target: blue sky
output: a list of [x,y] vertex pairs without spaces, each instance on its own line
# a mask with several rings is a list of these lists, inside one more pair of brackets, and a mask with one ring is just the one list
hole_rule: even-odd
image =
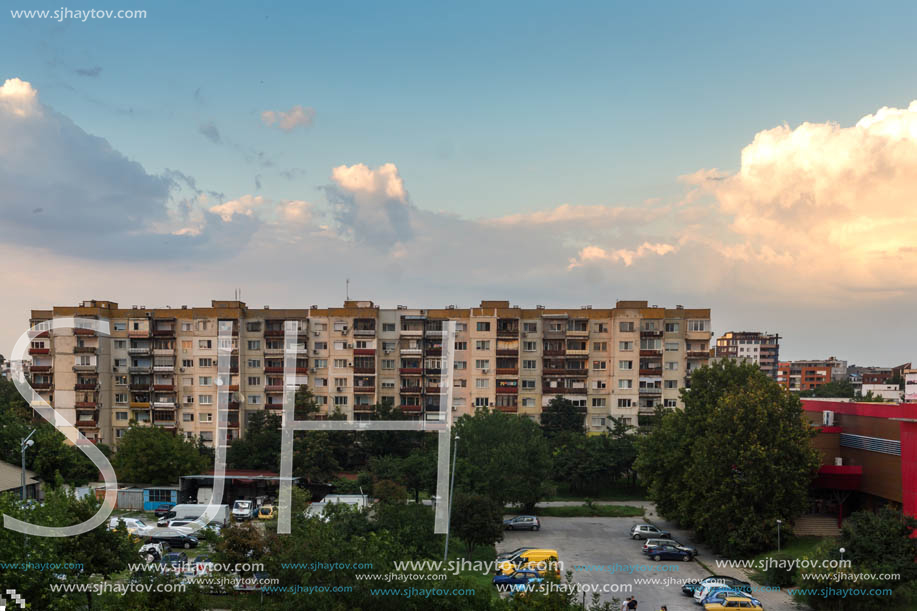
[[[91,20],[87,22],[13,19],[0,13],[0,83],[13,77],[29,82],[43,104],[91,135],[100,137],[154,178],[171,169],[193,178],[198,188],[215,194],[203,206],[259,196],[271,202],[304,201],[314,207],[316,222],[359,244],[362,236],[333,211],[328,188],[348,190],[332,177],[333,168],[394,164],[407,192],[399,201],[417,214],[445,212],[472,221],[553,210],[561,205],[641,209],[647,201],[674,204],[686,195],[680,176],[714,168],[729,174],[739,170],[741,152],[761,132],[786,124],[793,130],[805,122],[847,126],[885,106],[904,108],[917,97],[913,3],[883,3],[881,12],[857,3],[661,3],[557,2],[375,3],[238,3],[234,5],[95,1],[84,8],[148,10],[146,20]],[[664,210],[656,226],[635,228],[615,223],[590,235],[565,234],[566,250],[541,268],[544,274],[558,273],[587,246],[633,250],[643,243],[684,245],[685,235],[673,235],[676,217]],[[626,269],[602,270],[607,285],[595,297],[617,298],[619,286],[668,300],[723,303],[725,324],[753,327],[757,323],[735,313],[746,306],[720,282],[713,292],[639,285],[641,277],[629,262]],[[529,286],[485,281],[486,269],[461,279],[458,302],[487,297],[474,291],[504,287],[509,296],[540,301]],[[396,246],[384,251],[378,275],[395,266],[420,301],[425,296],[404,262],[420,223],[408,237],[392,234]],[[313,123],[287,132],[266,126],[260,115],[267,110],[286,111],[297,105],[315,110]],[[332,300],[330,287],[354,267],[331,265],[314,301]],[[843,351],[822,347],[826,335],[802,341],[799,358]],[[905,307],[910,283],[904,282],[877,304],[892,309]],[[847,349],[878,360],[883,354],[865,338]],[[59,4],[15,0],[9,9],[61,9]],[[356,209],[390,204],[356,195]],[[702,194],[735,214],[719,191]],[[875,290],[874,277],[851,290]],[[791,325],[790,309],[772,325]],[[90,296],[64,293],[58,296],[73,302]],[[718,217],[710,224],[725,227],[730,219]],[[621,258],[599,258],[621,268]],[[726,277],[748,271],[712,271]]]

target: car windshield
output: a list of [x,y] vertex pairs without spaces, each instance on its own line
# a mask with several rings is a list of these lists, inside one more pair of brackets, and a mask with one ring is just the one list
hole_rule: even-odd
[[249,501],[237,501],[236,504],[236,508],[239,509],[249,509],[251,505]]

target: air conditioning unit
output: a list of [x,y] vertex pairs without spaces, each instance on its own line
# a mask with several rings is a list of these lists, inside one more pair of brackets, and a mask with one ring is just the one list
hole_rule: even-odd
[[336,392],[343,392],[343,387],[336,387]]
[[344,325],[342,328],[342,333],[347,333],[349,329],[347,325]]
[[314,355],[318,355],[319,354],[319,350],[317,349],[313,349],[313,353]]
[[490,372],[490,370],[488,369],[482,369],[482,374],[489,374]]
[[842,457],[835,457],[834,461],[834,465],[837,466],[843,466],[844,462]]
[[834,412],[826,409],[823,413],[823,426],[829,427],[834,426]]
[[314,331],[313,334],[316,337],[320,337],[321,335],[322,334],[318,331]]
[[309,371],[311,373],[315,373],[315,368],[313,367],[314,368],[310,368]]

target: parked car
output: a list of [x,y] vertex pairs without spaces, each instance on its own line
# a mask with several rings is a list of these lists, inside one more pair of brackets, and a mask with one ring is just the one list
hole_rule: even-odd
[[152,528],[152,525],[149,525],[139,518],[113,517],[109,520],[108,530],[115,530],[120,527],[125,528],[129,534],[137,534]]
[[167,543],[173,547],[182,547],[186,549],[197,547],[199,542],[197,538],[193,535],[176,531],[153,534],[150,539],[152,542]]
[[181,519],[172,519],[166,524],[166,528],[177,530],[180,532],[191,532],[190,527],[187,531],[183,530],[183,527],[186,527],[192,524],[193,520]]
[[244,521],[252,518],[254,514],[254,503],[250,500],[236,500],[233,505],[231,513],[233,518],[238,521]]
[[144,560],[148,563],[159,561],[163,557],[171,551],[171,547],[168,543],[162,542],[148,542],[140,547],[139,553]]
[[493,576],[493,584],[501,591],[509,591],[520,585],[525,585],[531,583],[543,582],[543,578],[536,570],[530,569],[521,569],[509,574],[504,574]]
[[693,556],[697,556],[698,552],[696,548],[692,546],[684,545],[673,539],[662,539],[652,538],[646,540],[643,546],[643,553],[649,553],[651,548],[657,547],[663,545],[671,545],[680,549],[683,549],[690,552]]
[[180,575],[188,562],[188,556],[183,552],[172,552],[164,555],[159,562],[161,572],[165,573],[170,572]]
[[536,516],[528,515],[524,515],[506,519],[503,522],[503,526],[505,530],[529,530],[536,531],[540,529],[540,521]]
[[689,552],[683,549],[670,545],[665,545],[652,548],[648,555],[655,561],[666,560],[678,560],[689,561],[693,559],[693,555]]
[[275,519],[276,515],[275,509],[273,505],[263,505],[258,512],[258,518],[266,520]]
[[522,569],[532,569],[542,574],[550,570],[557,572],[557,565],[553,564],[560,558],[556,549],[530,549],[520,554],[514,558],[498,565],[499,572],[506,574],[511,574],[517,570]]
[[752,589],[750,583],[730,576],[720,575],[713,575],[698,581],[683,583],[682,592],[687,595],[693,596],[696,590],[702,587],[708,583],[718,583],[736,590],[744,592],[751,593]]
[[535,548],[531,547],[520,547],[511,551],[496,555],[497,562],[508,560],[518,555],[523,552],[527,551]]
[[671,538],[671,533],[660,529],[654,525],[650,524],[638,524],[633,526],[630,532],[631,538],[637,539],[661,538],[666,539]]
[[154,508],[154,515],[158,518],[162,518],[168,513],[175,507],[175,503],[163,503]]
[[257,572],[248,577],[244,577],[238,573],[235,574],[235,582],[233,588],[235,591],[242,592],[261,591],[262,584],[265,580],[270,578],[269,573]]
[[706,605],[712,603],[717,603],[722,602],[728,597],[734,597],[747,598],[757,605],[763,605],[760,601],[747,592],[742,592],[729,587],[714,587],[701,602],[702,605]]
[[705,611],[719,611],[725,609],[740,609],[763,610],[763,607],[759,604],[755,604],[749,598],[733,597],[728,597],[721,602],[711,603],[704,606]]
[[203,555],[195,558],[186,568],[184,575],[186,577],[201,577],[206,576],[213,572],[214,564],[210,556]]

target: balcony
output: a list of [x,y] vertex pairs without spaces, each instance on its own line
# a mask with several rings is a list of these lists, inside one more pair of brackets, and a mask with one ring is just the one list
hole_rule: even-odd
[[663,330],[641,330],[640,334],[641,338],[663,338]]
[[52,382],[31,382],[31,387],[35,390],[50,390],[52,386]]
[[506,329],[502,329],[498,327],[496,333],[497,338],[519,338],[519,331],[518,327]]
[[169,419],[153,418],[153,425],[168,428],[173,428],[176,426],[176,422],[174,418]]
[[662,350],[645,350],[641,349],[639,353],[640,357],[653,357],[662,358]]
[[363,413],[372,412],[374,406],[370,404],[355,404],[353,408],[355,412],[359,412]]
[[175,388],[173,384],[153,384],[153,391],[171,392],[175,392]]
[[98,382],[94,382],[90,383],[78,383],[74,385],[74,389],[77,390],[87,391],[88,390],[95,390],[98,386]]
[[152,351],[153,356],[174,356],[174,348],[153,348]]
[[96,354],[98,348],[94,346],[76,346],[72,349],[74,354]]
[[423,391],[421,386],[408,386],[406,387],[400,387],[400,394],[419,394]]
[[174,401],[156,401],[152,404],[155,409],[176,409],[177,405]]
[[95,409],[98,407],[98,403],[95,401],[78,401],[73,405],[77,409]]
[[654,396],[662,394],[662,389],[654,387],[640,387],[639,390],[639,394],[643,396]]
[[442,347],[441,346],[437,347],[426,347],[425,354],[429,356],[441,356],[442,352]]
[[[267,345],[264,349],[264,354],[266,355],[277,354],[281,355],[284,353],[284,349],[282,346],[278,347],[267,347]],[[305,350],[301,351],[305,353]]]
[[374,356],[376,351],[375,348],[354,348],[353,351],[354,356]]
[[228,409],[231,410],[238,410],[240,407],[240,403],[237,401],[230,401],[228,404]]
[[501,368],[497,367],[496,370],[496,375],[518,375],[518,367],[510,368]]
[[399,406],[401,410],[406,413],[419,413],[423,410],[421,405],[409,405],[403,404]]
[[518,348],[512,349],[502,349],[496,349],[496,355],[499,356],[514,357],[518,357]]
[[370,337],[374,337],[376,333],[375,329],[366,328],[354,327],[353,332],[354,336]]
[[32,373],[50,373],[52,369],[51,365],[44,366],[40,366],[32,365],[29,370]]
[[588,328],[584,329],[571,329],[567,328],[566,334],[568,337],[573,336],[588,336],[589,332]]
[[518,387],[498,387],[495,389],[497,394],[518,394]]
[[151,373],[152,369],[152,365],[147,365],[145,366],[132,366],[128,367],[129,373],[136,374],[147,374]]
[[563,349],[546,349],[542,352],[544,356],[564,356],[567,350]]
[[440,368],[425,368],[424,371],[426,375],[442,375],[442,369]]
[[356,374],[375,374],[375,366],[372,367],[354,367],[352,371]]
[[273,366],[269,367],[265,367],[263,372],[268,373],[281,374],[284,372],[284,368],[282,366],[278,367],[276,366]]
[[445,332],[441,329],[426,329],[424,332],[425,337],[443,337]]
[[73,330],[73,334],[77,336],[95,336],[96,332],[92,329],[76,328]]
[[401,347],[399,352],[403,355],[422,355],[422,347]]
[[141,409],[146,410],[150,409],[151,405],[147,400],[147,402],[131,401],[128,406],[132,409]]
[[687,351],[687,358],[692,359],[709,359],[710,357],[709,351]]
[[284,337],[285,333],[283,328],[278,329],[274,328],[265,328],[264,333],[264,337]]
[[76,427],[80,429],[86,428],[87,429],[98,429],[98,424],[96,420],[78,420],[75,424]]
[[433,385],[431,386],[426,386],[424,392],[428,395],[438,395],[443,393],[446,389],[441,387],[438,385]]
[[169,373],[174,372],[175,367],[174,363],[169,365],[154,365],[153,371],[159,373]]
[[506,413],[517,413],[518,411],[518,406],[503,406],[497,405],[496,408],[498,411]]
[[402,328],[400,332],[400,336],[408,336],[417,337],[422,336],[424,332],[422,328]]
[[638,370],[640,376],[660,377],[664,374],[662,368],[642,368]]
[[96,372],[96,364],[86,365],[79,364],[75,364],[72,369],[75,372]]
[[151,335],[149,330],[129,330],[127,334],[129,338],[147,338]]
[[282,393],[284,389],[283,385],[270,385],[264,387],[265,393]]
[[164,337],[168,338],[171,337],[175,337],[176,333],[175,328],[171,329],[156,329],[152,332],[154,337]]
[[29,347],[29,354],[34,355],[45,355],[50,354],[50,348],[41,348]]
[[589,349],[571,349],[567,348],[564,356],[589,356]]
[[398,372],[402,375],[421,375],[423,371],[420,367],[416,368],[400,368]]
[[568,372],[566,368],[543,368],[542,373],[545,375],[564,375]]
[[33,338],[48,338],[51,336],[50,335],[49,331],[43,331],[33,336]]
[[232,384],[228,386],[228,390],[231,392],[238,392],[240,387],[239,384]]
[[150,383],[130,383],[129,386],[130,390],[135,391],[146,391],[150,389]]
[[353,389],[354,393],[359,394],[375,394],[375,386],[354,386]]

